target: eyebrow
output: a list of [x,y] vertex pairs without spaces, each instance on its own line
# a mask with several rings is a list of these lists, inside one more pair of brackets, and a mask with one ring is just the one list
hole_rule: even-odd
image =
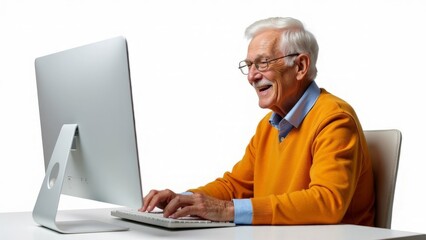
[[250,59],[246,59],[243,61],[253,63],[257,61],[260,61],[260,59],[264,58],[267,59],[271,58],[264,55],[259,55],[253,60],[255,61],[248,60]]

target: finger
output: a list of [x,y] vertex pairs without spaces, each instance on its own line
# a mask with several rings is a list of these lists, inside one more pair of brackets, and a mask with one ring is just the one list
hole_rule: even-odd
[[195,216],[199,217],[199,215],[196,207],[190,205],[188,206],[187,206],[180,208],[175,212],[171,215],[170,214],[169,218],[174,218],[176,219],[182,217],[191,216]]
[[168,205],[168,204],[176,195],[174,192],[168,189],[164,190],[158,191],[155,190],[151,192],[150,193],[148,197],[149,199],[148,204],[147,202],[145,210],[149,212],[154,210],[155,206],[156,207],[163,209]]
[[152,202],[152,198],[160,191],[155,190],[151,190],[143,199],[143,205],[141,209],[139,210],[142,211],[147,211],[148,206],[152,205],[151,200]]
[[147,205],[146,211],[150,212],[154,210],[155,207],[162,208],[163,208],[167,205],[169,196],[167,192],[163,190],[155,193],[152,197]]
[[175,214],[178,210],[179,209],[186,206],[191,205],[194,203],[192,195],[182,195],[178,194],[180,195],[176,195],[168,204],[164,209],[164,214],[163,212],[164,217],[169,217],[173,214]]

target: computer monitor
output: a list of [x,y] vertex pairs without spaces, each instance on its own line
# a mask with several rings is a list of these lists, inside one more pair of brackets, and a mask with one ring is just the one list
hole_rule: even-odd
[[142,191],[131,87],[127,41],[123,36],[110,39],[37,58],[35,64],[39,108],[44,156],[45,176],[33,212],[33,219],[41,225],[63,233],[110,231],[123,230],[120,226],[112,226],[92,221],[58,222],[56,218],[61,193],[74,196],[138,209],[142,203]]

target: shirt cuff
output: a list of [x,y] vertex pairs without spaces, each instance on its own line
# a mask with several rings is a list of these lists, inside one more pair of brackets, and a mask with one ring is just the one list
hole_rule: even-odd
[[250,199],[233,199],[234,207],[234,222],[235,224],[244,225],[248,225],[252,224],[253,207]]
[[191,195],[194,193],[187,191],[186,192],[182,192],[179,194],[184,195]]

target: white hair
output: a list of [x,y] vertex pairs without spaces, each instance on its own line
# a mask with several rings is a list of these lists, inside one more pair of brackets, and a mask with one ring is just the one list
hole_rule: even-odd
[[[308,71],[308,76],[311,80],[315,79],[317,73],[316,62],[317,61],[319,48],[314,35],[305,29],[303,23],[296,19],[288,17],[284,18],[280,16],[271,18],[259,20],[248,26],[245,32],[245,37],[249,40],[261,33],[268,30],[278,30],[282,31],[280,49],[284,54],[301,53],[306,53],[310,58],[310,68]],[[292,66],[294,58],[291,58],[291,62],[286,63]]]

